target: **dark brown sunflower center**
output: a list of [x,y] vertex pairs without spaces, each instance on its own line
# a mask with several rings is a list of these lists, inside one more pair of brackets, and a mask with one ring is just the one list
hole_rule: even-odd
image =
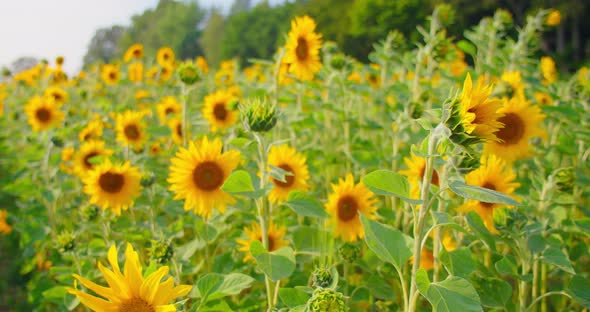
[[108,76],[110,79],[115,80],[117,77],[117,73],[113,71],[109,73]]
[[[268,251],[271,252],[275,250],[275,245],[276,245],[273,237],[269,235],[268,236]],[[262,238],[260,237],[258,239],[262,244]]]
[[308,57],[309,53],[308,48],[308,44],[305,38],[299,37],[297,40],[297,46],[295,50],[295,53],[299,61],[300,60],[306,60]]
[[163,59],[166,60],[167,60],[171,57],[170,56],[168,53],[164,53],[163,55]]
[[53,93],[52,96],[56,101],[62,101],[63,99],[62,95],[58,93]]
[[222,121],[226,119],[228,113],[224,103],[216,103],[213,109],[213,112],[216,119]]
[[36,111],[36,118],[41,122],[46,122],[50,120],[51,118],[51,111],[45,108],[41,108]]
[[[431,183],[437,186],[441,186],[439,184],[439,176],[436,170],[433,170],[433,173],[431,179]],[[420,178],[420,183],[423,180],[425,172],[425,167],[424,165],[421,169]]]
[[285,175],[285,182],[280,181],[272,178],[272,182],[276,185],[280,187],[287,188],[291,187],[294,184],[295,180],[294,172],[292,168],[289,165],[285,164],[280,164],[282,165],[277,166],[285,171],[289,172],[294,175]]
[[95,151],[92,152],[87,154],[83,159],[84,164],[86,167],[87,168],[92,168],[93,166],[93,164],[89,162],[91,158],[99,155],[99,153]]
[[117,193],[123,188],[125,180],[123,175],[117,173],[107,172],[102,174],[99,178],[99,185],[104,192],[113,193]]
[[132,53],[134,57],[138,58],[142,56],[141,55],[142,53],[140,49],[134,49]]
[[201,190],[208,191],[213,191],[217,189],[222,185],[224,181],[224,177],[222,168],[216,163],[211,161],[207,161],[198,165],[193,171],[193,181],[197,187]]
[[182,130],[182,124],[178,123],[180,124],[177,124],[176,128],[175,131],[176,129],[176,134],[180,137],[184,136],[183,135]]
[[[495,185],[489,182],[487,182],[481,187],[492,190],[496,190],[496,189]],[[493,203],[481,202],[480,202],[482,206],[486,208],[490,208],[494,205]]]
[[498,121],[504,124],[504,128],[502,128],[495,133],[497,137],[503,141],[502,144],[507,145],[517,144],[521,140],[524,135],[525,129],[525,124],[521,117],[513,113],[509,113],[504,116],[499,118]]
[[169,107],[168,106],[165,110],[165,115],[167,115],[175,113],[175,110],[173,108]]
[[345,196],[340,198],[337,204],[337,208],[338,218],[342,221],[349,221],[357,217],[358,213],[358,204],[354,197],[349,196]]
[[133,298],[125,301],[119,305],[119,312],[154,312],[156,311],[154,307],[149,303],[139,298]]
[[137,126],[133,124],[132,125],[128,125],[124,127],[124,133],[127,138],[131,140],[135,140],[139,139],[140,135],[140,132]]

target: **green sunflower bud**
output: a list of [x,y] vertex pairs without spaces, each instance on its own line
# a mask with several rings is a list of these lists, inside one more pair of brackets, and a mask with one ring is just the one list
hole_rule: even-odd
[[441,24],[447,26],[453,24],[453,23],[455,19],[455,12],[452,6],[448,4],[441,4],[436,7],[437,13],[437,15]]
[[51,139],[52,144],[57,147],[60,148],[64,146],[64,143],[62,139],[54,136]]
[[199,81],[201,78],[201,74],[199,69],[193,62],[189,61],[185,62],[180,65],[177,71],[179,79],[185,84],[188,85],[192,85]]
[[275,106],[270,104],[265,100],[255,99],[249,103],[246,107],[242,109],[242,119],[247,130],[257,132],[267,132],[271,130],[276,124],[278,119],[278,112]]
[[411,103],[410,104],[410,110],[411,118],[416,119],[417,119],[421,118],[424,112],[424,108],[423,108],[422,104],[421,104],[417,102],[413,102]]
[[346,59],[343,54],[338,54],[333,56],[330,63],[331,67],[332,67],[337,70],[340,70],[346,66]]
[[333,278],[331,273],[329,269],[323,268],[317,268],[313,271],[312,280],[312,286],[316,288],[320,287],[323,288],[327,288],[331,286],[333,282]]
[[500,10],[497,10],[494,16],[494,19],[502,23],[503,24],[508,25],[512,24],[513,21],[511,13],[509,11],[502,9],[498,9]]
[[7,77],[11,76],[11,72],[8,68],[4,67],[2,69],[2,76]]
[[140,183],[142,187],[149,187],[154,183],[156,178],[155,175],[151,174],[146,174],[141,178]]
[[443,118],[445,125],[451,132],[449,138],[452,142],[465,148],[469,151],[471,150],[470,146],[484,141],[476,136],[468,134],[466,131],[462,121],[461,106],[461,102],[458,96],[448,101],[443,105]]
[[342,293],[336,292],[331,289],[316,288],[312,296],[307,302],[306,307],[306,311],[313,312],[344,312],[349,310],[345,303]]
[[83,206],[80,210],[80,215],[81,213],[83,219],[87,221],[91,221],[97,218],[98,216],[98,209],[97,207],[92,205],[87,205],[89,206]]
[[361,249],[359,245],[358,244],[348,243],[343,243],[338,250],[338,252],[342,260],[348,263],[353,263],[358,260],[361,256]]
[[59,251],[63,253],[71,251],[76,247],[76,238],[74,234],[68,231],[63,232],[57,236],[57,247]]
[[173,258],[174,252],[173,246],[171,242],[157,241],[153,240],[150,249],[148,250],[150,258],[159,264],[167,263]]
[[574,170],[571,166],[567,168],[558,169],[558,171],[554,173],[554,177],[556,186],[559,191],[567,193],[572,193],[576,178]]

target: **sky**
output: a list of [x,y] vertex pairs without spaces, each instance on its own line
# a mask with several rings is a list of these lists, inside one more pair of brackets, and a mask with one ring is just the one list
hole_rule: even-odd
[[[69,73],[75,73],[81,68],[83,56],[92,37],[97,29],[114,25],[129,25],[132,16],[141,13],[146,9],[156,7],[158,0],[0,0],[0,68],[9,65],[15,60],[22,56],[30,56],[35,58],[52,60],[57,56],[64,56],[65,60],[64,69]],[[214,5],[225,11],[230,7],[234,0],[198,0],[199,4],[203,7],[209,7]]]

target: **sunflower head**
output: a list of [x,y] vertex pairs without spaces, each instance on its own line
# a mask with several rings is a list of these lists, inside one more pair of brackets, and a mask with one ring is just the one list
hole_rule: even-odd
[[552,9],[547,16],[545,23],[549,26],[556,26],[560,24],[561,20],[561,15],[559,10],[553,9]]
[[551,84],[557,81],[558,75],[555,62],[554,61],[551,57],[547,56],[543,56],[540,62],[541,72],[544,80],[543,81],[544,84]]
[[490,98],[492,91],[492,85],[484,85],[483,80],[479,80],[474,87],[469,72],[465,80],[462,93],[460,99],[461,113],[462,123],[466,133],[477,137],[484,141],[497,140],[494,133],[503,126],[498,120],[502,115],[497,112],[502,104],[501,100],[496,98]]
[[[241,246],[238,250],[245,253],[243,261],[255,261],[250,252],[250,247],[252,243],[257,240],[262,242],[262,234],[260,227],[258,223],[254,223],[249,227],[244,230],[248,239],[237,239],[238,244]],[[281,248],[288,245],[288,242],[284,240],[284,238],[286,231],[286,227],[280,227],[273,223],[271,223],[267,231],[268,243],[268,251],[271,252]]]
[[332,184],[332,192],[329,196],[325,207],[327,212],[332,216],[332,222],[335,227],[335,235],[342,238],[342,240],[352,242],[364,237],[364,230],[359,217],[361,212],[368,218],[375,218],[374,213],[377,209],[375,205],[376,202],[371,191],[367,189],[365,185],[361,183],[355,184],[352,174],[348,174],[344,180],[340,179],[338,184]]
[[135,111],[125,111],[124,113],[116,115],[116,140],[120,142],[124,146],[140,146],[146,140],[145,124],[143,121],[144,113]]
[[199,56],[195,59],[195,63],[196,65],[205,76],[209,71],[209,67],[205,58],[201,56]]
[[170,189],[175,195],[174,199],[180,199],[184,200],[184,207],[185,211],[192,210],[197,214],[207,218],[215,207],[224,213],[226,205],[235,203],[235,200],[228,194],[224,192],[221,188],[227,178],[234,169],[238,166],[240,159],[240,152],[233,150],[222,152],[223,143],[218,139],[210,141],[205,137],[198,141],[189,143],[188,149],[181,147],[179,151],[171,161],[170,173],[167,181],[170,183]]
[[[411,185],[411,196],[414,198],[418,198],[420,195],[420,184],[422,183],[423,179],[425,173],[426,161],[423,157],[418,156],[412,153],[410,158],[405,157],[404,160],[405,163],[408,168],[407,170],[400,170],[399,173],[407,177]],[[439,174],[437,170],[433,170],[431,181],[433,185],[439,186]]]
[[134,62],[128,65],[128,79],[133,82],[138,82],[142,81],[143,77],[143,63],[139,62]]
[[287,200],[289,193],[296,190],[301,191],[305,191],[309,189],[308,181],[309,179],[309,173],[305,157],[294,149],[286,145],[279,146],[272,146],[268,155],[268,164],[281,169],[291,174],[286,176],[285,174],[284,181],[280,181],[274,178],[269,178],[273,184],[273,188],[269,194],[269,200],[274,203],[279,203]]
[[95,168],[96,164],[97,163],[93,160],[99,157],[107,157],[112,155],[113,151],[105,148],[105,142],[98,140],[90,140],[82,144],[80,148],[75,154],[73,159],[74,165],[74,172],[81,177],[84,177],[90,171]]
[[207,95],[205,98],[205,103],[202,111],[203,115],[208,121],[212,132],[215,132],[219,130],[224,130],[232,126],[237,122],[239,115],[235,105],[237,98],[232,95],[228,92],[223,90],[219,90],[212,94]]
[[242,119],[247,130],[257,132],[268,132],[275,126],[278,120],[278,112],[275,106],[267,102],[266,99],[261,100],[257,98],[251,101],[247,104],[242,106]]
[[157,52],[157,61],[160,66],[165,67],[170,65],[174,63],[175,59],[175,55],[173,50],[169,47],[161,47]]
[[177,144],[182,144],[183,142],[183,135],[182,120],[179,118],[172,118],[168,123],[168,125],[171,131],[173,141]]
[[290,64],[289,72],[293,74],[300,79],[305,80],[312,80],[314,75],[321,69],[321,64],[319,55],[319,51],[322,44],[321,39],[321,35],[315,33],[316,23],[311,17],[307,16],[297,17],[291,21],[291,29],[288,35],[288,41],[286,47],[286,53],[284,57],[284,61]]
[[176,311],[175,305],[169,303],[180,297],[187,295],[193,287],[189,285],[174,286],[174,280],[170,277],[165,280],[161,281],[169,272],[169,266],[162,266],[144,278],[142,266],[138,254],[131,245],[127,243],[123,273],[120,269],[116,246],[112,245],[108,251],[107,258],[112,268],[108,268],[99,262],[98,267],[108,283],[109,287],[101,286],[77,274],[72,274],[77,281],[97,295],[91,295],[76,288],[67,288],[68,292],[76,296],[82,304],[94,311],[141,311],[145,312],[168,311]]
[[65,114],[59,110],[59,104],[54,101],[52,97],[43,97],[35,96],[23,107],[28,118],[28,121],[34,132],[43,131],[56,126],[59,125],[64,118]]
[[177,69],[178,77],[180,81],[187,85],[192,85],[199,81],[201,78],[201,74],[199,69],[193,62],[189,61],[181,64]]
[[49,87],[44,91],[43,96],[46,97],[52,98],[55,102],[56,104],[61,105],[67,102],[68,98],[68,95],[66,91],[61,88],[57,87]]
[[124,55],[124,61],[127,62],[131,61],[133,59],[141,59],[143,56],[144,52],[144,48],[142,44],[137,43],[135,44],[134,44],[128,48]]
[[166,96],[161,99],[160,103],[158,103],[156,107],[160,123],[165,124],[167,123],[169,118],[175,115],[178,115],[182,113],[182,106],[180,102],[173,96]]
[[12,227],[8,224],[6,220],[7,218],[7,211],[3,209],[1,210],[0,211],[0,234],[8,235],[9,234],[12,232]]
[[306,311],[315,312],[345,312],[349,310],[345,302],[343,294],[332,289],[328,288],[316,288],[313,293],[312,297],[307,301],[306,306]]
[[101,135],[102,137],[104,125],[102,121],[98,119],[97,119],[90,121],[79,133],[79,140],[82,142],[86,142],[92,140],[100,139]]
[[104,83],[108,85],[116,85],[118,82],[120,75],[118,67],[114,65],[109,64],[105,64],[107,65],[104,65],[101,72],[101,76]]
[[496,93],[505,98],[511,98],[515,97],[524,98],[524,89],[525,85],[522,81],[522,77],[520,71],[505,71],[502,75],[500,79],[500,83],[498,86]]
[[84,183],[84,192],[90,196],[90,203],[98,205],[104,210],[110,208],[116,215],[120,215],[122,210],[126,210],[133,205],[133,199],[140,194],[140,181],[141,177],[137,168],[132,166],[127,162],[123,164],[112,164],[108,159],[101,164],[97,166],[86,174],[82,179]]

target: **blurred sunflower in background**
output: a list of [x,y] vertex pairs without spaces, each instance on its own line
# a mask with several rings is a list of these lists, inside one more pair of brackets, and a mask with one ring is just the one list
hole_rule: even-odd
[[204,106],[202,112],[204,118],[208,120],[212,132],[215,132],[219,130],[224,130],[234,125],[237,121],[239,117],[239,112],[233,106],[238,99],[226,91],[222,90],[219,90],[214,93],[207,95],[204,100]]
[[91,170],[96,166],[90,161],[94,157],[108,157],[112,155],[113,151],[105,148],[105,142],[98,140],[91,140],[82,144],[78,151],[76,151],[73,157],[74,171],[78,176],[83,177]]
[[551,84],[552,84],[557,81],[558,77],[558,74],[555,62],[551,57],[547,56],[542,56],[540,62],[540,66],[543,79],[542,83],[546,85]]
[[157,113],[161,124],[166,124],[169,117],[172,116],[177,115],[182,113],[182,106],[174,96],[164,96],[156,106]]
[[301,191],[305,191],[309,189],[308,180],[310,179],[306,159],[303,155],[287,145],[283,145],[279,146],[271,146],[268,156],[268,164],[282,169],[293,174],[291,175],[285,175],[285,182],[270,178],[270,180],[274,185],[268,196],[270,201],[273,203],[279,203],[288,199],[289,192],[296,190]]
[[495,142],[489,142],[484,145],[484,152],[497,155],[499,157],[509,162],[531,156],[530,139],[534,137],[540,137],[544,136],[546,132],[540,127],[545,117],[538,106],[532,105],[524,98],[512,98],[509,100],[505,100],[503,106],[499,111],[503,116],[497,120],[505,126],[494,133],[499,140]]
[[157,52],[157,62],[160,66],[165,67],[169,66],[173,64],[175,60],[175,54],[173,50],[169,47],[161,47]]
[[[420,184],[422,183],[425,171],[426,164],[426,160],[422,157],[416,155],[412,153],[410,158],[404,156],[404,162],[408,168],[407,170],[400,170],[399,173],[407,177],[409,182],[411,186],[410,194],[411,198],[415,199],[419,199],[420,195]],[[440,184],[438,170],[433,170],[431,181],[433,185],[439,186]]]
[[3,209],[1,210],[0,211],[0,234],[8,235],[9,234],[12,232],[12,227],[8,224],[6,220],[7,218],[7,211]]
[[124,55],[124,61],[127,62],[131,61],[133,59],[141,59],[143,56],[144,52],[144,48],[142,44],[136,43],[129,47],[126,51]]
[[286,46],[286,53],[284,57],[284,61],[290,64],[289,72],[294,74],[298,78],[302,80],[312,80],[314,76],[321,68],[319,53],[322,43],[320,34],[315,33],[316,24],[314,20],[308,16],[296,17],[291,22],[291,29],[288,35],[288,40]]
[[90,196],[89,202],[98,206],[104,210],[110,208],[118,217],[121,213],[121,210],[126,210],[133,205],[133,201],[140,193],[140,181],[141,177],[137,167],[132,166],[128,161],[123,164],[113,164],[108,158],[104,162],[98,165],[87,173],[82,179],[84,186],[83,191]]
[[[236,239],[237,243],[241,246],[238,250],[245,253],[243,260],[244,262],[251,261],[255,261],[250,252],[250,249],[252,242],[257,241],[255,240],[262,242],[262,232],[258,223],[254,223],[249,227],[245,228],[245,233],[248,239]],[[267,231],[268,243],[268,251],[271,252],[281,248],[288,245],[288,241],[284,240],[284,237],[286,233],[286,227],[280,227],[275,224],[271,222],[269,226]]]
[[502,97],[511,98],[515,97],[522,98],[524,97],[524,84],[522,81],[522,77],[520,71],[505,71],[500,78],[500,83],[497,88],[498,94],[502,96]]
[[57,105],[61,105],[67,102],[68,100],[68,95],[66,91],[59,87],[49,87],[44,91],[43,95],[44,97],[48,97],[53,99]]
[[93,119],[95,120],[91,120],[78,134],[80,142],[84,142],[92,140],[100,139],[103,133],[103,128],[104,126],[102,121],[97,119]]
[[102,67],[101,73],[101,77],[104,83],[108,85],[115,85],[117,84],[120,77],[120,75],[118,67],[114,65],[108,64],[107,64]]
[[[516,176],[511,169],[507,165],[505,161],[493,155],[483,155],[481,161],[481,166],[477,169],[469,173],[465,177],[466,184],[482,187],[503,193],[517,199],[512,193],[521,185],[515,182]],[[458,209],[463,212],[475,211],[482,219],[487,229],[491,232],[495,234],[499,233],[494,226],[493,210],[507,205],[502,204],[488,203],[470,199]]]
[[462,93],[460,98],[462,122],[464,129],[467,134],[474,135],[486,141],[492,141],[497,140],[495,133],[503,126],[498,120],[502,115],[498,111],[502,106],[502,100],[495,98],[490,98],[492,91],[492,85],[484,85],[483,80],[479,80],[474,87],[472,81],[470,74],[468,73],[464,82]]
[[364,237],[364,229],[360,220],[360,213],[363,213],[367,218],[374,219],[375,217],[374,213],[378,207],[375,206],[376,200],[373,196],[374,194],[362,183],[355,184],[352,174],[348,174],[345,179],[339,179],[338,184],[331,184],[332,191],[325,206],[326,210],[332,217],[332,222],[335,227],[335,236],[340,238],[344,241],[352,242]]
[[25,112],[28,118],[28,121],[34,131],[37,132],[46,130],[52,127],[58,126],[64,118],[65,114],[59,110],[60,105],[51,98],[47,97],[34,96],[24,107]]
[[209,67],[207,62],[205,58],[201,56],[199,56],[195,59],[195,63],[197,67],[201,70],[202,74],[206,75],[209,71]]
[[171,131],[172,135],[172,139],[174,143],[179,144],[183,144],[183,137],[182,120],[179,118],[173,118],[168,121],[168,125]]
[[174,200],[184,200],[184,210],[188,211],[192,209],[195,213],[207,219],[215,207],[223,213],[227,204],[235,203],[233,197],[222,190],[221,187],[229,175],[238,165],[240,161],[240,152],[235,150],[226,151],[222,153],[223,144],[218,138],[211,141],[204,137],[196,142],[190,142],[188,149],[181,146],[175,157],[171,159],[170,174],[167,180],[170,184],[170,189],[175,195]]
[[141,82],[143,78],[143,63],[139,62],[135,62],[128,65],[128,79],[133,82]]
[[191,285],[182,285],[174,286],[174,280],[171,276],[162,282],[162,280],[169,272],[169,266],[163,266],[144,276],[143,270],[138,254],[129,243],[127,243],[123,273],[120,269],[116,246],[112,244],[108,251],[107,258],[112,268],[111,270],[98,261],[98,267],[110,287],[101,286],[77,274],[73,274],[74,278],[95,295],[78,290],[76,286],[66,289],[69,293],[74,295],[87,307],[94,311],[121,311],[154,312],[176,311],[176,306],[168,303],[186,295],[193,289]]
[[116,114],[116,140],[120,142],[124,146],[139,146],[145,141],[146,137],[145,128],[145,123],[143,122],[144,112],[130,111],[128,110],[121,114]]

